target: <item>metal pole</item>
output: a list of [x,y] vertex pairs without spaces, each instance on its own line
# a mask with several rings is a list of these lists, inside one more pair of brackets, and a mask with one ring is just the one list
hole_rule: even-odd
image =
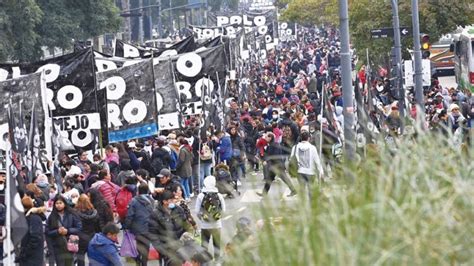
[[205,5],[206,10],[205,11],[206,25],[207,28],[208,26],[208,10],[209,12],[208,7],[208,0],[206,0]]
[[413,53],[415,67],[414,71],[415,89],[415,94],[416,102],[421,113],[420,114],[421,122],[424,123],[424,98],[423,91],[422,68],[422,62],[421,49],[420,38],[419,21],[418,0],[412,0],[412,20],[414,47],[414,55]]
[[[402,84],[402,74],[401,67],[402,63],[401,50],[401,46],[400,27],[399,23],[398,4],[398,0],[391,0],[393,19],[394,43],[396,63],[397,64],[396,71],[397,78],[396,80],[396,84],[399,94],[400,99],[398,103],[400,114],[402,118],[402,122],[405,115],[404,103],[405,99],[405,93]],[[403,134],[403,122],[400,129]]]
[[349,46],[349,28],[348,5],[348,0],[339,0],[340,29],[341,49],[341,67],[343,96],[344,114],[344,127],[345,151],[348,160],[352,161],[355,157],[355,136],[353,127],[354,121],[353,92],[352,87],[351,64],[351,58]]
[[170,27],[169,29],[170,33],[169,31],[170,36],[172,35],[173,25],[172,10],[172,1],[170,0],[169,3],[170,10],[169,11],[169,19]]

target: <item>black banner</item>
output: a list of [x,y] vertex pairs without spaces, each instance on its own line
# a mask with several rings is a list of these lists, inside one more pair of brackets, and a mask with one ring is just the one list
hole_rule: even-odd
[[[44,126],[44,120],[47,113],[46,109],[43,104],[43,98],[41,94],[41,87],[45,85],[41,78],[41,73],[35,73],[16,79],[12,79],[0,82],[0,106],[3,108],[11,103],[12,109],[18,111],[14,114],[16,122],[21,120],[25,117],[19,117],[21,114],[30,114],[34,105],[34,111],[37,115],[37,119],[42,129]],[[8,120],[7,113],[3,111],[0,115],[0,149],[6,150],[7,146]],[[27,143],[27,132],[23,129],[18,129],[22,131],[16,139]],[[20,110],[26,110],[25,113],[20,112]],[[33,103],[37,100],[37,104]]]
[[127,59],[146,58],[174,55],[194,51],[197,47],[193,36],[190,36],[180,41],[165,49],[159,49],[151,47],[143,47],[130,44],[126,43],[121,40],[116,39],[115,53],[114,53],[116,57],[129,58]]
[[288,22],[279,22],[278,25],[278,36],[280,41],[296,41],[297,33],[297,28],[296,23]]
[[40,72],[44,70],[47,87],[46,100],[49,107],[56,122],[60,125],[61,131],[68,131],[71,142],[77,147],[87,149],[94,149],[98,141],[98,133],[97,129],[101,127],[96,96],[93,52],[91,48],[81,51],[50,59],[29,64],[1,64],[0,68],[7,71],[9,78],[36,72]]
[[106,94],[107,99],[109,138],[109,142],[118,142],[136,138],[140,138],[150,136],[157,134],[157,124],[156,119],[157,115],[154,84],[152,60],[151,59],[129,66],[123,67],[119,69],[103,72],[97,74],[97,81],[99,90],[107,90]]
[[[202,114],[203,105],[210,106],[206,110],[217,115],[222,115],[222,98],[226,72],[228,67],[224,46],[222,45],[218,47],[207,49],[198,53],[186,53],[174,59],[173,62],[175,70],[176,82],[176,86],[179,97],[179,104],[181,108],[181,115],[188,116],[198,114]],[[206,94],[202,93],[205,91],[209,92]]]
[[173,65],[169,59],[153,66],[155,75],[155,85],[157,105],[158,116],[159,130],[164,130],[175,129],[180,127],[179,115],[178,102],[177,91],[174,82],[173,72],[172,69]]

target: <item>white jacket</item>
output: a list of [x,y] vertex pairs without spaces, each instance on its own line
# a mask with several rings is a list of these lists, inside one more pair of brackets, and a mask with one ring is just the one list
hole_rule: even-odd
[[323,176],[323,170],[320,158],[319,157],[318,152],[316,147],[307,141],[302,141],[293,147],[292,151],[291,156],[296,156],[298,164],[298,173],[302,174],[311,175],[316,175],[319,173],[320,176]]
[[[213,176],[208,176],[203,180],[204,186],[202,190],[202,191],[198,196],[196,202],[195,209],[195,213],[199,214],[201,211],[201,205],[204,198],[204,193],[210,192],[214,192],[218,193],[218,189],[216,187],[216,178]],[[222,228],[222,219],[219,220],[214,222],[207,222],[200,219],[200,228],[203,229],[215,229]],[[223,214],[226,210],[225,202],[223,197],[219,192],[218,196],[220,200],[222,208],[222,209]]]

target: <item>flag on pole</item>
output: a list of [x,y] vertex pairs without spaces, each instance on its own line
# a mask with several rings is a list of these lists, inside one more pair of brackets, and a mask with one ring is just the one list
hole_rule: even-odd
[[[23,208],[20,194],[23,190],[24,184],[23,179],[20,174],[19,167],[19,163],[17,158],[18,142],[18,136],[16,123],[12,112],[11,105],[9,105],[8,112],[9,136],[9,140],[12,148],[8,150],[7,163],[7,190],[9,194],[6,198],[7,202],[7,208],[8,222],[7,227],[11,230],[10,234],[13,245],[18,245],[21,241],[23,237],[28,231],[28,227]],[[7,250],[8,254],[11,250]]]
[[29,174],[28,178],[27,183],[33,182],[34,178],[35,180],[37,170],[42,169],[40,162],[40,149],[41,141],[37,115],[35,109],[36,101],[34,101],[31,115],[30,128],[28,140],[29,140],[28,146],[29,164],[28,166],[29,170]]
[[62,193],[62,179],[60,167],[60,160],[63,153],[62,144],[62,138],[59,127],[56,123],[53,122],[52,125],[53,134],[52,139],[53,147],[53,172],[52,174],[54,177],[57,188],[58,193]]

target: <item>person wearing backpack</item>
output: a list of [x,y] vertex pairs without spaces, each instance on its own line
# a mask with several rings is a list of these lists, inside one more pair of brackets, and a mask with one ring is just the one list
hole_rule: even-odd
[[201,148],[199,153],[200,161],[200,178],[198,191],[200,192],[202,190],[204,177],[209,176],[211,173],[213,154],[211,146],[211,142],[208,137],[206,137],[202,139],[202,141]]
[[151,157],[151,165],[152,173],[149,173],[153,176],[159,174],[162,169],[167,168],[165,169],[170,169],[170,160],[171,160],[169,151],[164,148],[165,144],[165,141],[161,138],[159,138],[156,143],[157,147],[155,148]]
[[120,222],[124,222],[127,215],[129,204],[133,198],[137,193],[137,181],[135,177],[134,176],[130,176],[125,179],[125,183],[124,185],[119,191],[116,195],[115,200],[116,210],[119,217]]
[[115,184],[111,181],[112,177],[110,173],[106,170],[104,169],[99,172],[98,181],[94,183],[91,187],[92,189],[96,189],[101,193],[104,198],[109,204],[113,212],[115,213],[116,211],[115,201],[116,195],[120,189],[120,187]]
[[147,265],[148,260],[148,256],[150,241],[148,237],[149,229],[149,220],[153,211],[154,207],[154,200],[149,194],[149,189],[147,184],[141,184],[138,188],[139,195],[136,196],[131,200],[125,220],[124,225],[125,228],[130,230],[131,233],[135,235],[137,249],[139,253],[137,260],[138,265]]
[[218,193],[218,189],[216,187],[216,178],[213,176],[209,176],[204,179],[204,186],[202,191],[198,196],[196,201],[195,210],[200,221],[201,235],[202,244],[205,249],[208,249],[209,243],[212,236],[212,240],[214,249],[214,259],[217,260],[220,258],[221,241],[222,215],[226,210],[225,202],[223,196]]

